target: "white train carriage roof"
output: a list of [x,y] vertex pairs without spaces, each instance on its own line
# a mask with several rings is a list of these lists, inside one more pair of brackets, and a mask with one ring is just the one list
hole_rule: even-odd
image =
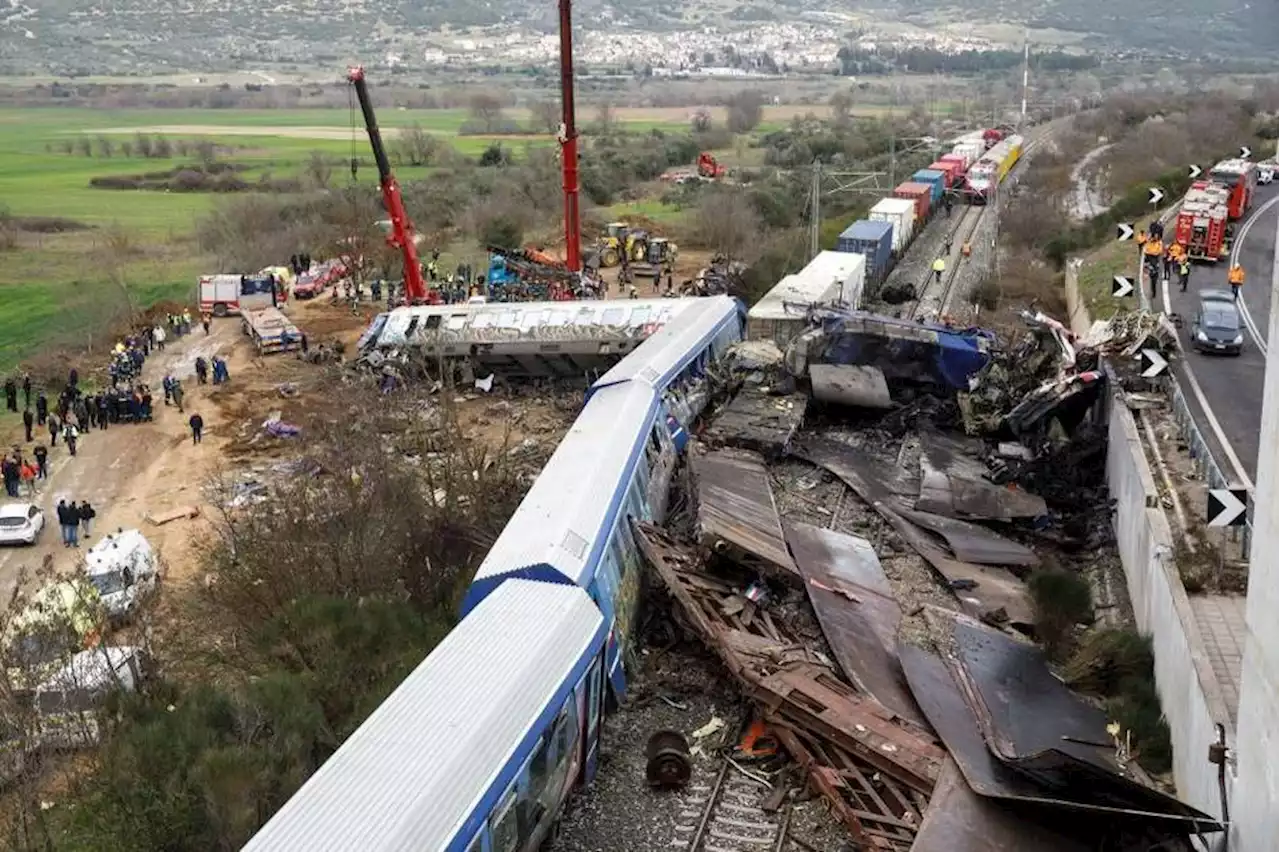
[[552,720],[604,641],[603,617],[584,591],[572,586],[516,581],[506,584],[463,620],[278,812],[244,848],[248,852],[432,852],[461,848],[469,841],[537,741],[535,733]]
[[604,532],[612,528],[636,462],[641,456],[660,401],[654,390],[641,383],[629,382],[600,389],[594,394],[542,470],[481,565],[462,603],[464,616],[507,578],[515,577],[587,587],[592,578],[591,566],[607,542]]
[[720,295],[693,299],[695,303],[646,340],[629,355],[598,379],[588,391],[588,398],[601,388],[637,379],[656,389],[664,387],[684,369],[719,332],[731,323],[741,323],[742,307],[736,299],[726,295]]
[[680,315],[696,299],[651,299],[647,300],[585,300],[542,302],[501,302],[404,307],[389,312],[378,337],[378,346],[399,347],[415,341],[429,331],[448,332],[463,339],[472,336],[488,340],[497,334],[513,339],[536,337],[546,328],[562,328],[585,337],[596,336],[601,329],[638,328],[655,323],[663,324]]

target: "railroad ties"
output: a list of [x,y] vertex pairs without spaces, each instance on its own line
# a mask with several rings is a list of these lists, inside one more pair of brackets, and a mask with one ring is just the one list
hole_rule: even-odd
[[763,799],[771,789],[768,784],[747,775],[725,760],[713,781],[706,780],[691,784],[676,824],[676,837],[671,846],[690,852],[779,852],[784,848],[789,812],[785,807],[771,814],[762,808]]

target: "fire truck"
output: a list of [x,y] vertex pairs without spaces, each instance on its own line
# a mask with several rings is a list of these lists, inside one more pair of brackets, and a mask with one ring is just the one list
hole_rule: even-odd
[[1192,185],[1184,199],[1176,220],[1174,236],[1175,241],[1185,246],[1189,257],[1194,260],[1215,262],[1228,254],[1228,226],[1230,193],[1227,189],[1215,183],[1200,180]]
[[1257,184],[1258,170],[1256,164],[1244,159],[1237,158],[1221,161],[1210,170],[1209,181],[1224,188],[1229,192],[1228,213],[1231,220],[1241,219],[1251,205]]

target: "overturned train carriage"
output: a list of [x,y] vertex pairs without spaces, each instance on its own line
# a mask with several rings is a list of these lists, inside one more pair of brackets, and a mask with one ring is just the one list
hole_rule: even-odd
[[505,580],[516,577],[573,584],[586,588],[611,623],[606,658],[610,685],[617,696],[625,693],[630,636],[640,598],[640,554],[632,536],[629,519],[660,521],[665,517],[667,493],[676,458],[685,447],[689,427],[709,398],[708,366],[742,336],[744,315],[741,304],[727,296],[688,300],[694,304],[591,386],[584,409],[546,465],[481,566],[463,601],[464,616]]
[[371,360],[412,356],[442,370],[458,370],[465,381],[470,375],[499,372],[508,377],[577,377],[610,369],[659,329],[687,310],[697,299],[656,299],[652,300],[596,300],[541,302],[511,302],[404,307],[376,317],[357,343],[359,351]]

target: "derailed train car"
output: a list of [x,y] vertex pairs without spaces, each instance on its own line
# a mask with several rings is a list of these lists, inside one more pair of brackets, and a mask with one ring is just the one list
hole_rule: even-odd
[[244,848],[252,852],[268,850],[534,852],[548,837],[570,792],[595,776],[601,716],[609,697],[625,693],[633,627],[641,595],[640,559],[630,520],[660,520],[665,513],[666,488],[693,421],[707,402],[707,374],[716,359],[744,335],[745,311],[735,299],[719,296],[697,299],[591,386],[583,410],[482,564],[465,598],[461,623]]

